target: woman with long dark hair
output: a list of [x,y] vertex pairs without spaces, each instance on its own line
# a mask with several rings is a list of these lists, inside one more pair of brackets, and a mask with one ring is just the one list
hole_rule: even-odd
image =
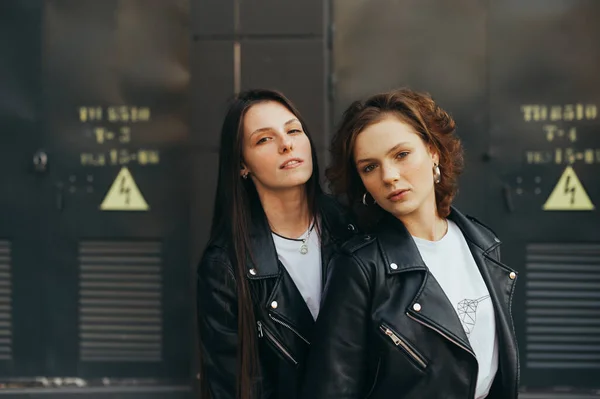
[[308,362],[303,399],[361,399],[365,398],[428,399],[515,399],[518,395],[518,352],[510,309],[517,273],[500,262],[500,241],[493,231],[474,218],[464,215],[451,204],[457,191],[457,179],[463,167],[462,146],[455,132],[455,121],[427,95],[404,89],[373,96],[348,108],[332,144],[332,166],[326,171],[335,193],[343,195],[361,210],[360,222],[368,228],[367,234],[352,239],[343,245],[343,253],[334,257]]
[[252,90],[239,94],[230,105],[221,130],[219,172],[211,236],[198,268],[197,298],[201,359],[201,385],[204,396],[216,399],[292,399],[296,397],[306,355],[312,339],[313,325],[319,311],[321,291],[327,272],[327,263],[339,244],[355,231],[343,209],[333,200],[323,194],[320,186],[316,152],[305,123],[292,103],[277,91]]

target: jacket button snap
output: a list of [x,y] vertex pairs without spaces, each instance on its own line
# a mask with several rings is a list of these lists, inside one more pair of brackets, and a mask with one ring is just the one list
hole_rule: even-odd
[[421,309],[421,305],[419,303],[415,303],[413,306],[413,310],[417,312],[420,312]]
[[390,266],[391,269],[396,270],[398,268],[397,264],[393,263],[391,263]]
[[515,272],[511,272],[509,275],[509,277],[512,281],[513,280],[516,278],[516,274]]
[[355,226],[352,224],[348,224],[348,226],[347,227],[349,231],[355,231]]
[[254,276],[255,274],[256,276],[256,270],[253,268],[252,267],[249,271],[250,274]]
[[274,309],[278,307],[278,305],[277,301],[273,301],[271,304],[271,307]]

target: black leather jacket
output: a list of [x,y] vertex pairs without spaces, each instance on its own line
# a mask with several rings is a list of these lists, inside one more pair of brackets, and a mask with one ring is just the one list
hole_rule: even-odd
[[[401,222],[390,216],[380,223],[373,235],[363,235],[354,238],[343,246],[344,253],[334,258],[330,267],[331,276],[328,281],[307,366],[307,372],[302,399],[343,399],[374,398],[419,399],[435,398],[456,399],[474,399],[478,368],[476,359],[456,312],[433,276],[427,269],[414,242]],[[517,273],[500,262],[499,240],[492,231],[473,218],[467,217],[453,208],[449,218],[460,227],[489,291],[495,311],[499,353],[499,367],[488,399],[515,399],[518,395],[519,365],[517,346],[511,312],[511,305]],[[386,330],[393,333],[394,337],[386,334]]]
[[[255,264],[247,264],[248,271],[242,278],[248,279],[252,293],[256,323],[262,391],[260,399],[292,399],[297,397],[304,364],[312,338],[314,321],[309,309],[290,276],[278,259],[270,231],[263,213],[258,211],[253,217],[251,242]],[[232,399],[236,397],[236,382],[238,337],[237,302],[236,281],[238,277],[228,256],[227,241],[222,237],[216,237],[208,244],[198,268],[197,299],[202,373],[201,384],[206,384],[212,399]],[[345,210],[332,198],[322,194],[318,201],[321,220],[321,253],[324,279],[327,274],[327,265],[332,256],[346,240],[357,232]]]

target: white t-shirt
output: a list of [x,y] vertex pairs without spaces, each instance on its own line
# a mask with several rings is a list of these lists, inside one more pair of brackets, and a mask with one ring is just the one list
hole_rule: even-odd
[[434,242],[414,237],[413,238],[425,263],[446,294],[457,313],[477,358],[479,369],[477,380],[475,399],[479,399],[487,397],[498,368],[498,347],[494,311],[493,306],[489,293],[460,228],[453,222],[448,219],[448,230],[445,236],[438,241]]
[[308,236],[308,229],[302,236],[297,239],[293,239],[285,238],[276,234],[272,233],[273,238],[278,258],[286,269],[305,301],[315,321],[319,312],[320,306],[322,283],[321,249],[320,244],[320,239],[316,228],[313,228],[307,241],[308,252],[303,255],[300,251],[303,239]]

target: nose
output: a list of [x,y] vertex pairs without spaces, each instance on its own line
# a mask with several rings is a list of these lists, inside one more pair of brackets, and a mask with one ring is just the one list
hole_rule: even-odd
[[286,134],[281,137],[280,151],[282,153],[286,153],[291,151],[293,147],[293,141],[291,136],[287,134]]
[[381,166],[382,174],[382,179],[385,184],[390,185],[398,181],[399,179],[399,172],[396,167],[395,167],[391,165],[385,165],[385,164]]

